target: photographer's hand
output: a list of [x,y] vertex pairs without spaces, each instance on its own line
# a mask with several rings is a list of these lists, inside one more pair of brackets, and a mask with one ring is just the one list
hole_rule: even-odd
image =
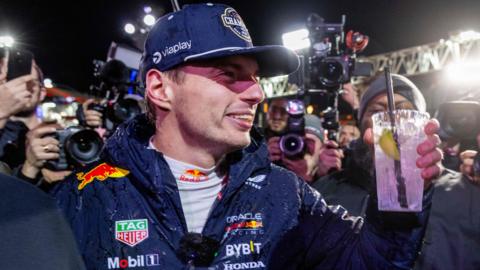
[[47,160],[55,159],[59,158],[59,142],[55,138],[44,135],[53,134],[57,129],[58,125],[41,125],[36,128],[31,130],[27,133],[26,146],[26,159],[23,165],[22,170],[22,174],[30,178],[35,178],[42,167]]
[[62,171],[54,171],[44,168],[42,168],[41,171],[42,174],[45,182],[51,184],[55,182],[63,180],[69,175],[73,172],[68,170]]
[[100,127],[102,124],[102,117],[103,117],[102,113],[92,109],[88,109],[89,105],[95,103],[95,99],[88,99],[87,101],[82,104],[83,112],[84,110],[85,120],[88,126],[93,127]]
[[342,99],[349,104],[354,110],[359,108],[359,103],[360,105],[358,92],[357,89],[350,83],[348,83],[343,85],[343,89],[341,95]]
[[[460,172],[473,182],[478,184],[478,183],[474,178],[474,168],[473,170],[475,156],[476,156],[478,152],[474,150],[467,150],[461,153],[460,154],[460,158],[462,163],[460,166]],[[477,144],[480,149],[480,134],[478,135],[477,136]]]
[[269,155],[270,160],[273,162],[275,162],[281,160],[282,156],[282,152],[279,145],[280,139],[280,137],[272,137],[268,140],[267,144]]
[[0,85],[0,128],[3,128],[7,121],[10,116],[20,111],[27,106],[31,99],[32,93],[29,89],[28,84],[35,79],[32,75],[26,75],[1,84]]
[[342,162],[341,161],[344,156],[343,152],[335,141],[326,141],[322,146],[320,151],[319,160],[318,170],[317,175],[322,176],[327,175],[331,171],[336,170],[340,170],[342,166]]

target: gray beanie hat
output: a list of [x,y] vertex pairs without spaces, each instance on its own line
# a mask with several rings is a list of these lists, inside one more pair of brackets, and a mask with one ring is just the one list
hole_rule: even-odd
[[322,127],[321,120],[318,116],[310,114],[306,114],[304,117],[305,121],[305,131],[314,135],[316,135],[323,143],[324,135],[324,130]]
[[[394,93],[398,94],[404,97],[408,100],[414,105],[415,109],[421,112],[426,112],[426,102],[422,94],[414,84],[407,78],[401,75],[396,74],[392,74],[392,81]],[[377,96],[382,93],[386,93],[386,80],[383,74],[377,77],[370,85],[363,95],[361,99],[359,108],[358,113],[358,120],[360,124],[362,121],[363,115],[369,102]]]

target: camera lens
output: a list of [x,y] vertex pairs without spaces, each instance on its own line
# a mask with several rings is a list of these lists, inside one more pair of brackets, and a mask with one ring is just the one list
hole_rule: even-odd
[[288,156],[295,156],[303,152],[304,146],[304,142],[302,137],[296,134],[292,133],[281,137],[280,142],[280,148],[283,153]]
[[335,60],[331,59],[326,59],[325,61],[320,64],[320,76],[321,76],[320,80],[324,85],[328,86],[332,86],[341,83],[343,74],[343,68],[342,64]]
[[133,99],[124,99],[119,101],[114,105],[113,110],[113,117],[117,123],[122,123],[131,119],[135,117],[136,115],[141,114],[141,109],[137,101]]
[[80,130],[72,135],[68,140],[66,146],[67,152],[71,158],[77,162],[82,163],[88,163],[97,160],[102,149],[103,145],[103,141],[99,135],[95,131],[91,130]]

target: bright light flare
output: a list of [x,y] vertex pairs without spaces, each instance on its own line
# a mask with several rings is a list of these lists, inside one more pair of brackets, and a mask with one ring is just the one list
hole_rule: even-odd
[[154,16],[150,14],[148,14],[144,16],[143,21],[147,26],[151,26],[154,25],[156,20]]
[[467,41],[480,39],[480,33],[477,32],[472,30],[468,30],[470,31],[465,31],[460,33],[458,36],[461,41]]
[[473,85],[480,84],[480,59],[473,61],[455,62],[446,67],[446,75],[450,82],[460,85]]
[[127,23],[126,25],[125,23],[124,29],[126,33],[130,34],[134,34],[136,29],[135,30],[135,26],[133,24],[129,23]]
[[0,47],[12,47],[15,42],[14,38],[10,36],[0,36]]
[[307,48],[311,46],[310,41],[308,37],[310,32],[306,29],[300,29],[291,32],[285,33],[282,36],[283,45],[292,50],[298,51],[299,50]]
[[149,6],[145,6],[143,9],[146,14],[148,14],[152,12],[152,8]]
[[308,105],[306,109],[307,113],[308,114],[312,114],[314,111],[314,107],[312,105]]
[[49,78],[45,78],[43,81],[44,86],[47,88],[53,88],[53,83],[51,79]]

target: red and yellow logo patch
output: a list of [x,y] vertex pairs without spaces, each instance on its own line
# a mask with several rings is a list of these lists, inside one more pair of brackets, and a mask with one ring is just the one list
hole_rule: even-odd
[[102,163],[86,173],[76,173],[77,179],[82,182],[78,186],[78,190],[82,190],[86,185],[92,182],[96,179],[100,181],[104,181],[108,178],[119,178],[124,177],[129,174],[129,171],[127,170],[112,166],[106,163]]

